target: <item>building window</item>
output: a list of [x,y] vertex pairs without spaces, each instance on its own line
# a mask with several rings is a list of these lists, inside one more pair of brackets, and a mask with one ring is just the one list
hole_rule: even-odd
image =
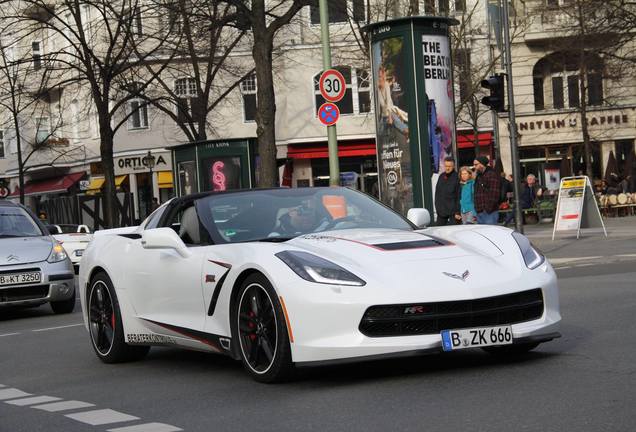
[[50,130],[50,123],[48,117],[42,117],[40,118],[36,118],[36,146],[45,144],[50,136],[51,131]]
[[543,58],[536,63],[533,70],[534,110],[574,108],[579,108],[582,102],[581,85],[579,77],[582,66],[588,71],[586,105],[595,106],[603,104],[603,84],[602,73],[603,67],[602,60],[595,54],[587,52],[584,65],[579,64],[579,55],[566,52],[557,52]]
[[455,0],[454,7],[455,12],[465,12],[466,10],[466,0]]
[[471,65],[471,54],[469,49],[458,49],[455,53],[455,63],[459,76],[459,94],[461,103],[466,102],[471,95],[472,82]]
[[[345,79],[346,88],[345,93],[342,99],[334,104],[338,106],[341,114],[359,114],[366,113],[371,111],[370,83],[370,79],[368,71],[361,69],[355,69],[348,66],[339,66],[332,68],[339,71]],[[315,110],[316,114],[321,105],[326,102],[320,93],[319,82],[321,73],[318,73],[313,77],[315,97]]]
[[559,76],[554,76],[552,79],[553,108],[560,109],[564,108],[564,96],[563,81],[563,77]]
[[5,154],[4,137],[4,131],[0,130],[0,159],[1,159],[5,158]]
[[138,37],[142,37],[143,35],[142,19],[142,15],[141,11],[137,8],[134,12],[132,17],[131,26],[131,32],[133,36]]
[[39,41],[35,41],[33,42],[32,43],[32,52],[33,66],[35,70],[37,70],[41,69],[42,65],[42,56],[41,45]]
[[191,77],[186,78],[182,78],[175,80],[174,92],[177,97],[177,119],[178,123],[187,123],[191,121],[193,114],[193,101],[195,101],[197,97],[197,90],[196,79]]
[[243,80],[240,85],[240,89],[243,101],[244,121],[249,122],[255,121],[257,106],[257,84],[256,75],[254,72]]
[[[328,0],[328,5],[329,23],[342,23],[347,22],[349,17],[348,6],[348,0]],[[352,0],[351,2],[352,10],[351,8],[353,21],[365,21],[365,11],[364,0]],[[310,6],[310,20],[311,24],[320,24],[320,16],[318,4],[318,0],[313,0]]]
[[[140,97],[135,97],[127,102],[128,127],[129,130],[148,128],[148,103]],[[140,84],[133,84],[133,91],[135,94],[139,93]]]

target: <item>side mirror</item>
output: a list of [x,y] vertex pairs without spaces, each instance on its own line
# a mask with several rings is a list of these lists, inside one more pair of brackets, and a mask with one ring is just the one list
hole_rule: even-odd
[[143,231],[141,241],[142,247],[145,249],[171,249],[176,251],[181,257],[186,258],[190,257],[192,253],[177,234],[170,228],[156,228]]
[[430,214],[428,210],[423,208],[412,208],[408,210],[407,219],[417,226],[419,228],[424,228],[430,224],[431,220]]

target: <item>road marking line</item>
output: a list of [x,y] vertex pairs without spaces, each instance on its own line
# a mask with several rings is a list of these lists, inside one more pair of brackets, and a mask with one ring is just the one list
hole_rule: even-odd
[[4,389],[0,390],[0,400],[4,400],[21,398],[22,397],[31,396],[31,394],[27,393],[15,388],[6,388],[8,389]]
[[82,408],[93,407],[94,404],[78,401],[74,400],[70,401],[55,402],[42,405],[32,406],[32,408],[43,410],[49,412],[56,412],[60,411],[78,409]]
[[603,257],[597,256],[589,256],[585,257],[581,257],[561,258],[548,258],[548,259],[552,264],[556,264],[573,262],[585,260],[594,260]]
[[0,337],[4,337],[9,336],[18,335],[21,333],[9,333],[7,334],[1,334]]
[[32,332],[39,332],[52,330],[68,328],[73,327],[85,325],[82,323],[78,323],[80,324],[76,324],[61,326],[47,328],[39,329],[32,330]]
[[20,399],[8,401],[4,402],[6,403],[18,406],[25,406],[29,405],[42,404],[48,402],[58,401],[62,399],[57,397],[45,396],[36,396]]
[[99,410],[88,411],[66,415],[68,418],[95,426],[113,423],[126,422],[136,420],[140,418],[109,409],[101,409]]
[[116,428],[106,430],[109,432],[173,432],[182,431],[183,429],[170,425],[161,423],[144,423],[146,424]]

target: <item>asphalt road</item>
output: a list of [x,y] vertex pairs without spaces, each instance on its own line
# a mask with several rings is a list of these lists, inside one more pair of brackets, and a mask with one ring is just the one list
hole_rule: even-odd
[[[580,252],[580,243],[558,248],[555,266],[560,277],[563,338],[541,345],[536,351],[514,361],[498,359],[480,351],[474,351],[307,370],[294,382],[278,385],[265,385],[254,382],[243,372],[241,365],[225,357],[156,347],[143,362],[115,365],[102,364],[94,355],[79,312],[63,316],[53,315],[48,306],[12,312],[0,311],[0,386],[0,432],[67,431],[167,432],[172,430],[203,431],[530,431],[636,431],[636,344],[636,328],[633,319],[636,308],[636,257],[628,256],[636,251],[635,238],[624,238],[599,249],[599,239],[587,254]],[[574,259],[567,259],[568,247]]]

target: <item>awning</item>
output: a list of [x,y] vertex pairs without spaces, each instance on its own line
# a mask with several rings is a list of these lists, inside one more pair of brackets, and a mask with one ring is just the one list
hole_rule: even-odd
[[[94,195],[100,192],[105,182],[105,177],[95,177],[91,179],[89,187],[86,191],[86,195]],[[128,176],[127,175],[115,176],[115,185],[118,189],[125,180]]]
[[[47,194],[64,193],[68,192],[68,189],[77,183],[81,178],[85,176],[86,172],[79,172],[45,180],[28,182],[24,187],[24,196],[30,196]],[[19,188],[18,188],[9,196],[19,196],[20,194]]]
[[[328,148],[326,143],[324,144],[305,145],[295,144],[288,145],[287,157],[297,159],[328,158]],[[343,157],[368,156],[376,156],[376,147],[375,143],[352,144],[343,143],[339,143],[338,156]]]
[[172,188],[174,187],[173,182],[173,176],[171,171],[161,171],[157,173],[158,187],[161,189],[167,189]]
[[[464,148],[474,148],[474,134],[470,133],[463,133],[459,132],[457,136],[457,147],[461,149]],[[482,132],[478,134],[478,145],[483,148],[492,144],[492,132]]]

